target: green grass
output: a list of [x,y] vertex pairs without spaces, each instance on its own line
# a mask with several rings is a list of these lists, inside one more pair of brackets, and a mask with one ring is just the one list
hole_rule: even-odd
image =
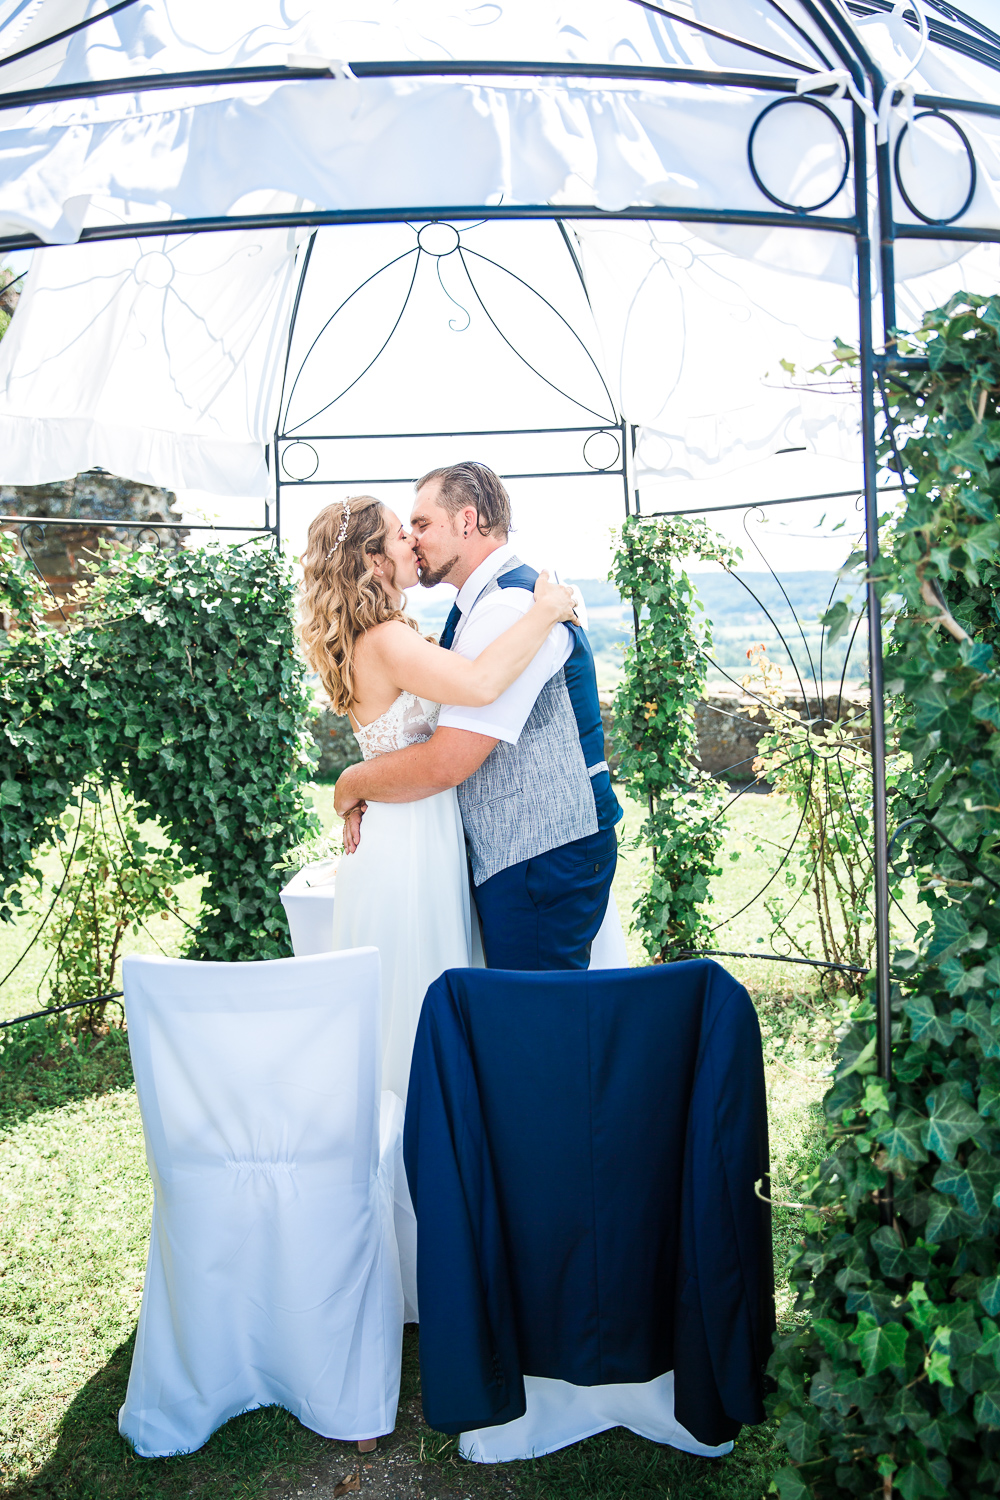
[[[350,1447],[323,1441],[276,1407],[245,1415],[225,1425],[198,1454],[171,1460],[137,1460],[117,1435],[116,1412],[124,1397],[146,1255],[151,1197],[125,1037],[118,1031],[70,1045],[70,1031],[34,1023],[0,1035],[0,1493],[8,1500],[234,1500],[265,1495],[274,1486],[340,1454],[349,1468]],[[403,1393],[396,1433],[381,1445],[382,1452],[408,1454],[452,1494],[603,1500],[668,1495],[674,1500],[753,1500],[766,1491],[774,1461],[770,1429],[744,1430],[733,1456],[721,1462],[688,1458],[617,1430],[531,1463],[474,1470],[456,1457],[455,1444],[424,1427],[420,1413],[414,1330],[407,1332]],[[819,1153],[822,1074],[829,1052],[831,1009],[819,1001],[811,972],[756,960],[731,960],[726,965],[748,986],[758,1008],[764,1034],[776,1198],[796,1197],[795,1180]],[[724,916],[751,893],[760,875],[749,837],[753,820],[765,816],[775,828],[787,811],[770,799],[744,798],[734,811],[732,840],[741,853],[716,882],[716,908]],[[4,993],[2,1015],[34,1008],[43,965],[32,954]],[[623,852],[614,889],[626,922],[642,876],[641,855]],[[174,920],[130,941],[130,951],[180,951],[185,928]],[[719,947],[750,947],[762,928],[748,916],[720,934]],[[778,1267],[799,1226],[795,1211],[775,1211],[775,1250]],[[12,961],[26,933],[21,923],[0,933],[0,965]],[[325,820],[332,819],[332,787],[314,787],[315,805]],[[197,903],[198,883],[190,882],[180,897],[189,919]],[[788,1296],[779,1271],[779,1317],[788,1321]],[[642,812],[628,805],[626,835],[638,830]],[[646,961],[635,935],[628,937],[632,962]]]
[[[53,955],[40,938],[28,946],[40,923],[34,912],[26,911],[15,923],[0,924],[0,980],[17,964],[0,990],[0,1020],[35,1010],[47,1003],[47,974]],[[196,923],[204,877],[193,877],[177,886],[175,904],[178,915],[152,918],[137,934],[129,934],[125,947],[126,953],[181,955],[188,936],[188,924]],[[42,855],[37,861],[47,883],[58,882],[61,866],[57,855],[51,852]],[[149,845],[160,846],[165,842],[156,823],[143,823],[140,829]],[[25,901],[33,892],[33,886],[24,890]]]

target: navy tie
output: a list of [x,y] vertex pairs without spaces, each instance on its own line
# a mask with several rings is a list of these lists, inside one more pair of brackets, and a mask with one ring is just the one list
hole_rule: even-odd
[[452,607],[445,624],[444,629],[439,639],[439,645],[445,649],[450,649],[452,644],[458,623],[461,618],[462,612],[456,602]]

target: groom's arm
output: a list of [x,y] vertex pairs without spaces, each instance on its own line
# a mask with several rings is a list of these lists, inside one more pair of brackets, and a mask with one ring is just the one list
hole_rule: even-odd
[[455,786],[464,781],[480,767],[497,743],[496,738],[459,729],[442,727],[437,729],[430,739],[349,767],[340,775],[335,788],[335,809],[341,817],[363,801],[398,803],[424,799]]

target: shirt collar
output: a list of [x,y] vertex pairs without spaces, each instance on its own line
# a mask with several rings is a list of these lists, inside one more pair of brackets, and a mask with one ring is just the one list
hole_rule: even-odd
[[455,601],[464,619],[485,587],[496,574],[501,571],[504,564],[516,556],[514,545],[508,542],[491,552],[469,577],[459,591]]

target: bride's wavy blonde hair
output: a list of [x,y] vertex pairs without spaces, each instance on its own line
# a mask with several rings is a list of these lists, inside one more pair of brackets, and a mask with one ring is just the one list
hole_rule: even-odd
[[316,516],[309,527],[307,549],[303,557],[304,576],[300,612],[300,632],[306,659],[319,676],[337,714],[346,714],[354,699],[353,657],[360,637],[368,630],[384,621],[399,620],[417,630],[417,623],[396,607],[374,571],[375,560],[380,560],[389,583],[394,582],[394,569],[384,550],[389,531],[387,512],[381,502],[370,496],[349,497],[350,516],[342,539],[338,541],[344,521],[345,503],[330,504]]

